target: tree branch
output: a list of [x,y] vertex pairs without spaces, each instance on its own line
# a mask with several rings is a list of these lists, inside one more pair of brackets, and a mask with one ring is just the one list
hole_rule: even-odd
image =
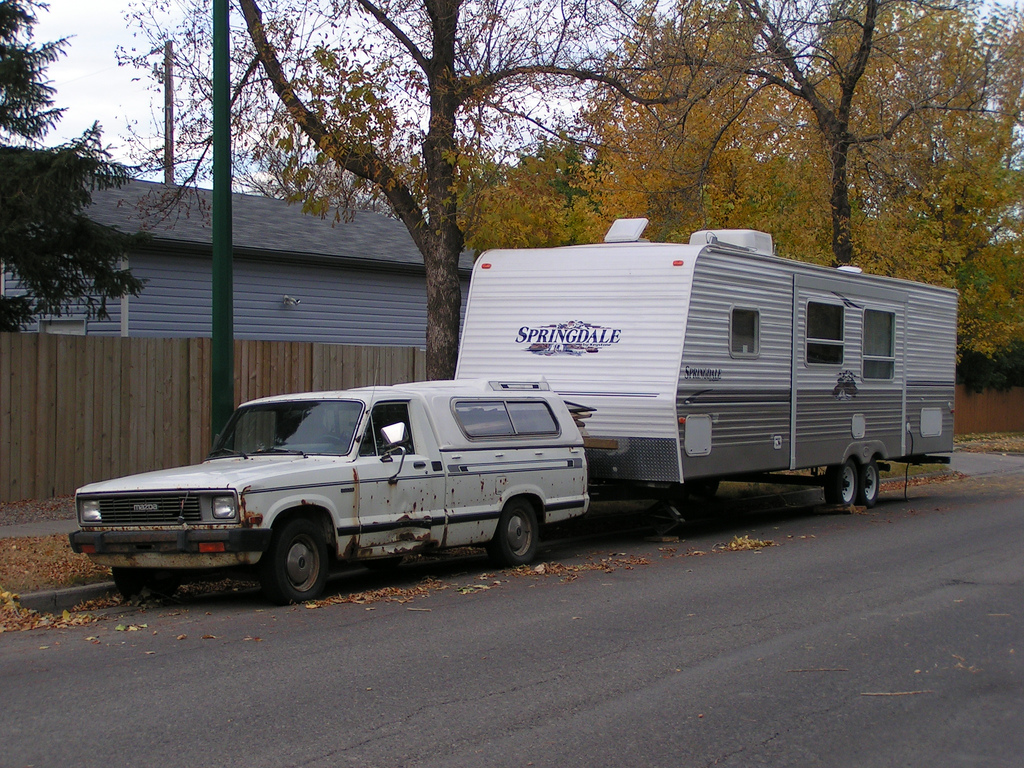
[[372,149],[355,153],[330,133],[316,114],[310,110],[296,93],[293,85],[284,72],[276,53],[266,37],[261,10],[254,0],[239,0],[255,50],[275,92],[285,106],[289,115],[306,135],[339,166],[366,180],[379,186],[419,246],[426,231],[422,211],[409,190],[394,173],[393,169]]
[[423,72],[428,74],[430,70],[429,61],[406,33],[402,30],[387,16],[383,10],[368,0],[356,0],[356,2],[396,39],[406,49]]

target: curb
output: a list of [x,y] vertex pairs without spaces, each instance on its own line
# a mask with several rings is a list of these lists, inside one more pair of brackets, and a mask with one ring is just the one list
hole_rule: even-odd
[[53,590],[44,590],[20,595],[18,601],[21,607],[43,613],[54,613],[70,609],[84,601],[102,598],[118,592],[113,582],[101,582],[92,584]]

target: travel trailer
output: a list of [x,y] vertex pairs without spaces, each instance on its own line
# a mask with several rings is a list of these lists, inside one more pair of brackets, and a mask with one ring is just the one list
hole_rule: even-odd
[[591,483],[640,485],[670,498],[694,488],[714,488],[718,480],[763,473],[812,468],[810,481],[823,485],[827,501],[874,505],[879,489],[879,461],[920,461],[929,453],[952,451],[957,295],[953,290],[868,274],[850,266],[833,269],[775,257],[769,234],[744,229],[694,232],[688,245],[640,241],[645,219],[616,221],[603,244],[539,249],[486,251],[473,269],[456,378],[520,379],[541,377],[574,408],[592,411],[585,430],[598,447],[587,450]]

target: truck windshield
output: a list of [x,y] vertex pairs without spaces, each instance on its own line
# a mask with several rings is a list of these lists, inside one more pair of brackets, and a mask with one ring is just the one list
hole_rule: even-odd
[[360,401],[294,401],[288,402],[259,404],[240,408],[233,414],[220,438],[215,444],[210,457],[275,453],[346,455],[352,448],[354,433],[364,406]]

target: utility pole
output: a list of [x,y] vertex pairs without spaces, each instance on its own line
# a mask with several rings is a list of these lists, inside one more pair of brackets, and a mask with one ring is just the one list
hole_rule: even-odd
[[173,72],[173,42],[169,40],[164,43],[164,183],[168,186],[174,186],[174,95]]
[[213,202],[212,217],[213,233],[212,295],[211,434],[216,436],[223,429],[234,408],[233,306],[231,178],[229,39],[229,0],[213,0]]

